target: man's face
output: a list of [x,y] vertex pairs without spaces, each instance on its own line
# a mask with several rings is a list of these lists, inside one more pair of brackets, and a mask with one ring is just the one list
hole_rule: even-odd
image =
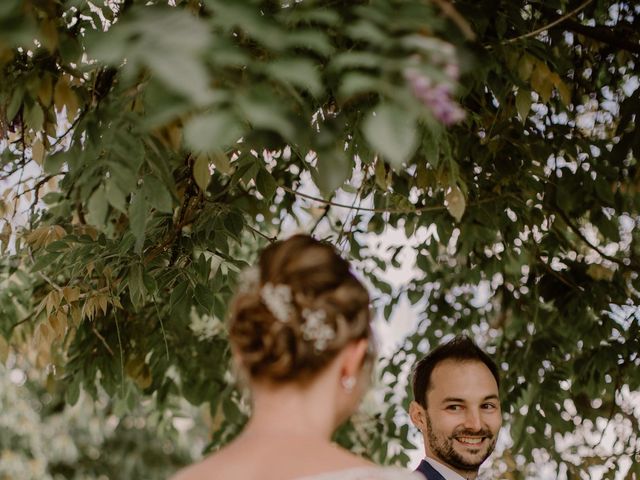
[[498,386],[490,370],[480,361],[465,361],[445,360],[437,365],[432,373],[430,387],[427,393],[427,408],[422,410],[421,425],[427,455],[447,465],[459,473],[477,472],[480,466],[493,451],[502,422]]

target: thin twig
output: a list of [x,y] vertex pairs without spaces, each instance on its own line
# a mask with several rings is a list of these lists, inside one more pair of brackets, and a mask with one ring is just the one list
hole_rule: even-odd
[[[444,211],[448,208],[444,206],[417,206],[413,209],[396,209],[380,208],[354,207],[351,205],[333,202],[309,195],[282,185],[278,187],[296,196],[304,198],[326,205],[352,210],[379,213],[404,214],[434,211]],[[501,197],[497,196],[467,204],[467,207],[471,207],[480,204],[492,202]]]
[[121,392],[124,398],[125,388],[125,381],[124,360],[124,356],[121,338],[119,326],[118,321],[116,316],[114,315],[119,347],[120,352],[121,372]]
[[96,326],[92,326],[92,330],[94,333],[101,341],[112,357],[116,355],[114,353],[112,350],[109,346],[105,339],[95,327]]
[[77,125],[82,118],[87,112],[86,108],[81,111],[68,128],[61,136],[57,138],[55,142],[51,145],[51,149],[57,146]]
[[596,252],[603,258],[622,266],[627,267],[623,260],[617,258],[609,255],[603,252],[599,247],[595,245],[582,233],[578,227],[574,225],[569,217],[561,208],[555,207],[554,210],[560,215],[563,220],[572,231],[588,246]]
[[575,9],[547,24],[537,29],[522,35],[512,38],[506,40],[501,43],[503,44],[509,44],[527,38],[535,36],[563,22],[578,13],[590,4],[594,0],[587,0]]
[[247,224],[247,227],[251,230],[256,234],[262,237],[272,243],[276,241],[277,237],[270,237],[262,232],[258,230],[252,226]]
[[[369,173],[369,168],[365,168],[362,181],[352,204],[352,207],[347,216],[341,227],[340,233],[337,240],[337,244],[341,243],[343,235],[344,235],[348,217],[352,209],[356,211],[352,218],[350,227],[352,227],[361,204],[362,200],[362,192],[363,192],[367,182]],[[355,207],[357,202],[358,205],[357,208]]]
[[469,40],[473,41],[476,39],[476,35],[466,20],[453,6],[449,1],[445,0],[433,0],[446,16],[450,18],[458,27],[466,37]]
[[157,303],[154,295],[153,294],[152,299],[153,303],[155,307],[156,312],[158,316],[159,321],[161,328],[161,330],[163,337],[165,348],[167,359],[168,360],[170,359],[167,339],[162,319]]
[[[616,384],[613,393],[610,411],[607,420],[606,424],[602,431],[600,438],[594,446],[595,448],[602,443],[603,439],[608,428],[612,420],[615,413],[616,407],[616,394],[620,386],[620,381],[619,377],[616,381]],[[629,316],[633,316],[633,314]]]

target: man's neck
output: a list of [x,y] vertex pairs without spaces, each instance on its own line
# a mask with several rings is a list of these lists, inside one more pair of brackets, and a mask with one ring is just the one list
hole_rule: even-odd
[[459,480],[459,476],[460,477],[465,480],[475,480],[478,475],[478,471],[467,471],[458,469],[446,463],[442,460],[434,457],[427,454],[426,458],[436,470],[448,479],[451,478],[452,474],[457,475],[455,480]]

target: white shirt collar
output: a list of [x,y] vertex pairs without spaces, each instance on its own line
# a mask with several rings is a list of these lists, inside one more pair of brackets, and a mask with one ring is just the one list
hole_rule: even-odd
[[465,478],[445,465],[441,463],[430,457],[425,457],[425,460],[441,475],[447,480],[466,480]]

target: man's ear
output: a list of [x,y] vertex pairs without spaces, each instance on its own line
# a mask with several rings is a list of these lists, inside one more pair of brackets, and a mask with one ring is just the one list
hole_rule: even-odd
[[413,424],[420,430],[423,431],[426,429],[426,413],[423,407],[416,401],[411,401],[409,408],[409,415]]

